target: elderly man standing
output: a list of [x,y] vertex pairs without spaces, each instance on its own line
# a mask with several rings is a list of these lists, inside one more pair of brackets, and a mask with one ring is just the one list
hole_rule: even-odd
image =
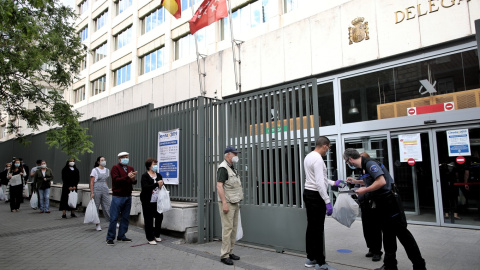
[[227,146],[224,152],[224,161],[219,166],[217,172],[217,189],[220,217],[221,217],[222,231],[221,263],[222,262],[227,265],[233,265],[233,260],[238,260],[241,258],[232,253],[236,238],[239,210],[239,203],[243,198],[243,192],[240,177],[237,170],[233,165],[239,161],[238,155],[239,151],[234,146]]
[[118,153],[118,159],[119,163],[113,166],[111,170],[112,182],[112,198],[110,210],[110,222],[106,241],[107,245],[114,245],[114,241],[116,234],[117,219],[121,214],[121,219],[117,239],[120,242],[129,242],[133,241],[125,236],[128,229],[132,198],[131,197],[133,186],[131,186],[137,183],[136,177],[137,173],[133,167],[127,165],[129,162],[129,153],[125,152]]

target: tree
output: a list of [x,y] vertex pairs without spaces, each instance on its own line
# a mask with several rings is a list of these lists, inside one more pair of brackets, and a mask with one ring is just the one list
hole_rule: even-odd
[[[72,83],[80,68],[80,64],[86,53],[86,47],[82,44],[73,24],[76,16],[73,10],[63,5],[57,0],[0,0],[0,110],[6,112],[10,118],[7,129],[9,133],[16,134],[19,139],[25,141],[23,135],[19,132],[23,128],[30,128],[38,131],[40,126],[47,125],[52,128],[47,132],[47,145],[58,147],[70,156],[77,158],[80,154],[91,151],[93,144],[89,139],[90,137],[78,122],[81,116],[63,97],[63,93]],[[26,127],[19,126],[19,120],[26,121]]]

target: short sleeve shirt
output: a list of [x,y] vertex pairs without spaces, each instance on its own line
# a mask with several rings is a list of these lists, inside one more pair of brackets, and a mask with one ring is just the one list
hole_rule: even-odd
[[[225,183],[228,179],[228,172],[226,168],[225,168],[222,167],[217,170],[217,182],[220,182]],[[235,171],[234,167],[229,165],[232,170]]]
[[98,178],[97,170],[95,169],[98,169],[102,174],[106,173],[107,168],[105,166],[104,169],[96,168],[92,169],[90,176],[93,177],[94,177],[94,182],[96,182]]

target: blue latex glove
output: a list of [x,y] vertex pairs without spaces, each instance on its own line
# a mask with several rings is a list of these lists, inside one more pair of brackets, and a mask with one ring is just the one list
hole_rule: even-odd
[[335,185],[342,188],[346,186],[344,185],[346,185],[344,180],[336,180],[335,183]]
[[328,203],[327,205],[326,203],[326,210],[327,208],[326,214],[327,216],[331,216],[333,212],[333,208],[331,204],[332,203]]

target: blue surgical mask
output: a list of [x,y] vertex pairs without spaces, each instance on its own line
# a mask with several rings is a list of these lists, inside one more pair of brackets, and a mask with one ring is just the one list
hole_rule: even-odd
[[348,167],[353,170],[357,169],[356,168],[356,167],[347,163]]
[[121,160],[121,164],[126,165],[129,163],[129,159],[127,158],[122,158]]
[[15,167],[19,167],[20,165],[20,163],[15,163]]
[[152,167],[152,171],[157,172],[158,170],[158,165],[153,165]]

